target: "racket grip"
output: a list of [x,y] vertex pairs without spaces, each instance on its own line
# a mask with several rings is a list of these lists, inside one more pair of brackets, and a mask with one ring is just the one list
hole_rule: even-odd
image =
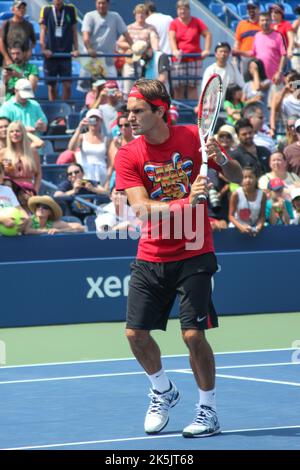
[[198,195],[194,200],[192,205],[195,206],[197,204],[202,203],[202,204],[206,202],[207,200],[206,196],[202,194],[203,195]]

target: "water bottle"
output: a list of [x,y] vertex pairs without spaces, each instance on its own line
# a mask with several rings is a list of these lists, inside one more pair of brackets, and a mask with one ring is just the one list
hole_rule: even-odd
[[3,80],[2,73],[0,76],[0,105],[2,105],[3,104],[5,100],[5,96],[6,88],[4,83]]

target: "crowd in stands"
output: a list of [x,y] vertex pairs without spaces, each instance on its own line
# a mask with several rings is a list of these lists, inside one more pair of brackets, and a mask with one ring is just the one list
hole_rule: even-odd
[[[173,100],[169,115],[169,124],[185,124],[182,103],[188,108],[195,123],[198,97],[212,73],[221,75],[224,90],[221,114],[217,124],[215,138],[228,155],[238,161],[243,169],[243,180],[240,187],[228,181],[214,170],[210,170],[209,213],[213,231],[232,227],[251,236],[256,236],[267,225],[299,224],[300,218],[300,4],[294,9],[298,17],[292,24],[284,18],[284,5],[273,3],[268,10],[261,11],[259,1],[247,1],[247,17],[238,23],[233,46],[224,41],[214,45],[214,36],[202,19],[192,16],[188,0],[177,0],[175,18],[158,12],[154,2],[148,0],[135,6],[133,13],[134,21],[127,25],[118,13],[110,10],[109,0],[95,0],[95,9],[84,16],[81,29],[83,42],[90,66],[80,69],[80,77],[90,84],[82,98],[73,127],[67,128],[67,115],[55,120],[47,114],[45,104],[36,98],[40,83],[40,69],[32,58],[38,44],[43,58],[44,81],[48,92],[47,104],[62,102],[72,103],[72,59],[79,56],[78,24],[76,7],[61,0],[53,0],[41,9],[39,38],[27,13],[27,1],[12,0],[11,17],[1,22],[0,48],[1,70],[0,93],[0,223],[9,229],[15,223],[12,217],[1,215],[1,208],[11,207],[21,209],[25,219],[20,225],[20,233],[33,234],[68,232],[81,232],[87,229],[86,219],[97,214],[96,225],[98,231],[117,230],[139,230],[139,224],[130,208],[124,202],[124,196],[115,192],[114,160],[118,149],[134,139],[126,106],[127,97],[136,77],[157,78],[165,84]],[[65,138],[59,151],[52,151],[60,176],[59,181],[47,181],[44,156],[47,139],[57,124]],[[213,53],[216,60],[206,68],[204,59]],[[59,98],[60,82],[62,90]]]

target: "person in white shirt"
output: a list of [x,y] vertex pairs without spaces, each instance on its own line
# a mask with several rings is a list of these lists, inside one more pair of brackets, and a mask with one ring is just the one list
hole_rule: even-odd
[[170,45],[168,33],[170,24],[172,22],[173,18],[169,15],[162,14],[157,12],[156,6],[154,2],[149,0],[145,2],[146,7],[149,15],[146,19],[146,23],[154,26],[158,34],[159,38],[159,50],[167,54],[172,54],[171,46]]
[[242,114],[244,118],[248,119],[253,127],[255,133],[254,136],[254,141],[255,145],[260,146],[266,147],[272,153],[276,151],[277,147],[275,142],[270,134],[270,130],[265,121],[265,117],[262,104],[255,103],[247,105],[243,110]]
[[215,48],[215,52],[216,62],[207,67],[203,75],[202,84],[202,91],[210,77],[214,74],[220,74],[223,84],[223,101],[225,96],[228,85],[236,84],[243,88],[244,84],[244,80],[237,66],[230,61],[229,59],[231,51],[231,46],[226,42],[218,42]]

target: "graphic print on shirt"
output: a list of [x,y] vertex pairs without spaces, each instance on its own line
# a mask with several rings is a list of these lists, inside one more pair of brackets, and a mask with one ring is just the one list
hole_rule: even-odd
[[176,152],[172,154],[171,160],[167,163],[162,164],[156,163],[146,163],[144,166],[144,170],[147,176],[152,183],[153,187],[150,192],[150,198],[156,200],[167,201],[184,198],[190,191],[190,179],[193,167],[193,161],[188,158],[185,159],[181,157],[180,153]]

